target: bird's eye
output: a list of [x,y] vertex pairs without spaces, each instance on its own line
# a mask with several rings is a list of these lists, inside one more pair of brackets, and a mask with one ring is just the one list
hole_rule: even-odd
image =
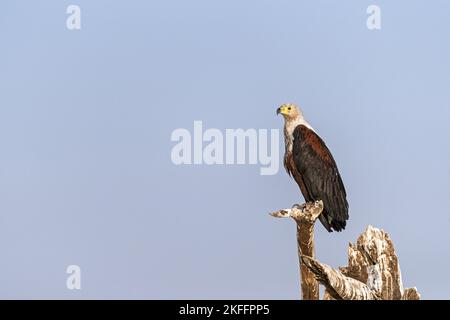
[[288,110],[291,110],[291,107],[288,107]]

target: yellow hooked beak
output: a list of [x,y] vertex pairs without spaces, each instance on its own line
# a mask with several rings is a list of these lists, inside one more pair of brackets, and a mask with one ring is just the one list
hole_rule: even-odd
[[278,108],[276,112],[277,114],[277,115],[281,113],[283,115],[287,115],[289,110],[288,111],[288,107],[286,106],[282,106]]

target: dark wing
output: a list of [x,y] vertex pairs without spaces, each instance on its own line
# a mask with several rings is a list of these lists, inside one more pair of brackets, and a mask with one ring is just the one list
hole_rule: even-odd
[[322,200],[324,204],[324,210],[319,218],[327,230],[331,232],[333,230],[340,231],[345,228],[348,217],[348,203],[346,199],[346,192],[335,161],[329,150],[321,138],[312,130],[302,125],[298,125],[294,131],[293,152],[293,158],[298,171],[302,178],[307,189],[309,197],[314,200]]

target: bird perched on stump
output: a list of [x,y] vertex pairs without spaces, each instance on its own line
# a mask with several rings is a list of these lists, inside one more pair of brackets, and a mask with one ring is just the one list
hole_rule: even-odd
[[277,114],[282,114],[285,120],[284,127],[285,149],[284,162],[284,166],[288,174],[294,178],[307,202],[322,200],[324,205],[323,213],[318,217],[320,221],[329,232],[344,230],[349,217],[348,212],[348,205],[345,188],[335,161],[331,153],[324,142],[305,119],[300,108],[293,104],[284,104],[277,109]]

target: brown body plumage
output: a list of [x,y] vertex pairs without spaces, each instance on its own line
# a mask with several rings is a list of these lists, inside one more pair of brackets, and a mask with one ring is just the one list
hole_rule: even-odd
[[335,161],[331,153],[321,138],[316,134],[314,130],[304,118],[302,112],[297,106],[290,104],[284,104],[276,112],[282,114],[285,119],[284,131],[285,145],[284,166],[289,175],[291,175],[297,183],[306,201],[311,201],[322,200],[324,203],[324,212],[318,217],[326,229],[330,232],[334,230],[340,231],[345,228],[348,217],[348,204],[346,198],[346,192]]

